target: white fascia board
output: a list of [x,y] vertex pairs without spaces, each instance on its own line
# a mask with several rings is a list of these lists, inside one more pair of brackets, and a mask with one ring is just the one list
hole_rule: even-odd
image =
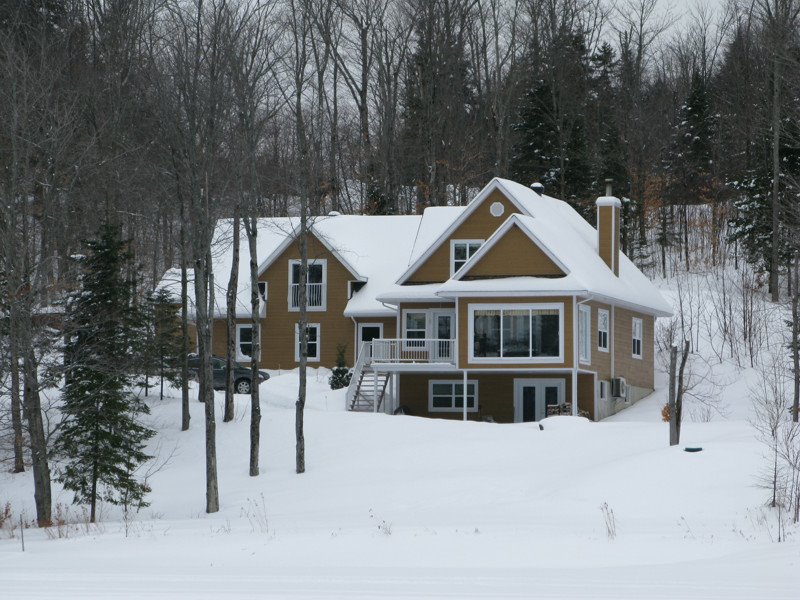
[[441,298],[480,297],[541,297],[564,296],[570,297],[575,296],[582,296],[590,293],[586,290],[571,290],[557,289],[559,290],[535,291],[525,291],[521,290],[515,291],[493,291],[489,290],[471,291],[446,291],[436,293]]
[[471,202],[461,214],[451,224],[399,278],[396,282],[398,285],[402,285],[455,231],[477,208],[488,196],[492,192],[497,189],[501,190],[506,198],[516,207],[519,212],[530,216],[530,214],[523,205],[519,203],[513,194],[495,177],[491,180]]
[[570,274],[570,271],[558,257],[554,255],[546,245],[528,228],[526,224],[519,219],[518,215],[512,213],[506,220],[490,237],[481,247],[461,268],[451,279],[460,281],[478,261],[490,251],[514,225],[517,225],[534,244],[551,260],[564,272],[565,276]]

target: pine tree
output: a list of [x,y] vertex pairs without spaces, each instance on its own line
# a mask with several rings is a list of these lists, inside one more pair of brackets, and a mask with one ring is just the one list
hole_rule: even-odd
[[332,368],[332,373],[329,379],[329,384],[332,390],[340,389],[349,386],[352,375],[346,364],[345,358],[346,344],[339,344],[337,348],[336,365]]
[[148,366],[147,372],[155,374],[159,380],[160,385],[159,398],[163,399],[165,381],[177,387],[181,382],[179,362],[182,352],[181,324],[177,314],[178,301],[166,290],[162,288],[148,295],[145,305],[148,317],[148,344],[145,361]]
[[136,332],[140,324],[140,315],[134,303],[131,283],[123,275],[132,268],[132,256],[115,227],[105,226],[98,239],[87,243],[89,253],[82,261],[79,289],[67,301],[65,358],[66,380],[63,393],[63,420],[54,451],[64,460],[57,476],[64,488],[73,492],[75,503],[90,504],[90,521],[95,523],[97,500],[137,509],[147,505],[144,498],[149,489],[146,483],[135,478],[138,467],[151,458],[144,450],[146,441],[156,433],[140,423],[140,417],[148,413],[148,406],[129,390],[132,378],[129,367],[138,363],[134,353]]

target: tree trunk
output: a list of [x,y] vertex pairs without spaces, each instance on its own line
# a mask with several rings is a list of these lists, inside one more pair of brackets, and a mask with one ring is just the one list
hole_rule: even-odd
[[214,286],[209,253],[195,261],[195,297],[198,346],[200,361],[199,378],[200,398],[205,404],[206,489],[206,513],[218,513],[219,503],[215,435],[215,408],[213,384],[213,374],[211,360],[211,325],[213,321],[213,300]]
[[47,527],[51,525],[51,507],[52,506],[50,472],[47,453],[46,436],[42,416],[37,367],[33,348],[29,347],[23,360],[24,382],[24,410],[28,423],[28,428],[30,439],[32,467],[34,483],[34,493],[37,516],[37,523],[39,527]]
[[689,354],[690,344],[689,340],[684,340],[684,346],[682,352],[681,362],[678,371],[678,379],[676,389],[675,403],[676,421],[676,443],[680,443],[680,435],[682,420],[682,415],[683,395],[685,390],[684,385],[684,376],[685,368]]
[[[24,462],[24,442],[21,409],[19,361],[16,334],[12,331],[10,335],[10,349],[11,401],[11,412],[13,436],[14,465],[12,471],[14,473],[19,473],[25,471]],[[12,323],[16,317],[12,316]]]
[[260,403],[259,369],[260,363],[260,305],[262,301],[258,284],[257,230],[258,222],[257,217],[248,217],[249,224],[246,228],[247,232],[250,257],[251,313],[252,333],[251,370],[251,412],[250,435],[250,476],[259,476],[260,425],[261,418]]
[[190,428],[189,383],[188,354],[189,350],[188,313],[188,292],[187,251],[186,228],[184,214],[184,202],[180,200],[181,210],[180,238],[181,256],[181,329],[182,343],[181,366],[181,405],[182,421],[181,430],[186,431]]
[[226,316],[227,337],[226,346],[226,380],[223,422],[231,422],[234,417],[234,372],[236,352],[236,341],[235,337],[236,331],[236,325],[235,320],[238,284],[240,237],[240,207],[238,201],[234,207],[232,263],[226,296],[227,305]]
[[778,302],[780,297],[779,284],[780,244],[780,147],[781,113],[780,101],[781,93],[781,65],[778,55],[778,51],[776,47],[773,51],[773,92],[771,117],[772,139],[772,208],[771,212],[772,220],[772,243],[769,282],[772,302]]
[[679,440],[676,400],[676,391],[675,387],[676,379],[677,357],[677,347],[672,345],[670,351],[669,382],[669,395],[668,399],[669,411],[669,434],[670,446],[678,445]]
[[796,252],[793,261],[793,268],[788,277],[792,278],[792,271],[794,280],[791,308],[792,315],[791,332],[792,337],[791,346],[793,365],[793,392],[792,419],[796,424],[800,418],[800,267],[797,265],[800,258]]

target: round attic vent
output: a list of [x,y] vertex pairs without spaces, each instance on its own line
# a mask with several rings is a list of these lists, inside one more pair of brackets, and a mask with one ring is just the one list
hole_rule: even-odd
[[505,210],[504,206],[501,202],[497,201],[492,203],[490,207],[490,214],[495,217],[499,217],[503,215]]

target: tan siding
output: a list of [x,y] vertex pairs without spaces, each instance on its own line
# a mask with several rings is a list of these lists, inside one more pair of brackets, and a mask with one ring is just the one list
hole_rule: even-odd
[[[616,307],[614,320],[615,346],[615,376],[625,378],[630,385],[652,390],[654,386],[654,317],[619,308]],[[643,355],[641,359],[632,357],[632,317],[641,318],[643,323],[643,338],[642,345]]]
[[[499,368],[516,369],[521,368],[539,370],[569,367],[573,367],[573,334],[572,297],[553,297],[511,298],[496,297],[492,298],[460,298],[458,304],[458,347],[459,367],[473,369]],[[469,336],[468,323],[469,313],[468,309],[471,304],[518,304],[542,303],[561,303],[565,306],[563,311],[564,325],[564,361],[560,363],[536,364],[500,362],[496,363],[468,363],[468,352]]]
[[[444,241],[432,254],[413,274],[406,282],[414,284],[443,282],[450,278],[450,239],[488,239],[491,235],[512,213],[516,212],[516,207],[498,190],[494,190],[456,230],[449,239]],[[495,217],[490,214],[489,207],[495,202],[501,202],[505,207],[504,213],[499,217]]]
[[594,301],[584,303],[591,308],[591,360],[589,364],[581,363],[580,368],[596,371],[599,379],[609,379],[611,376],[611,353],[612,333],[609,329],[609,351],[603,352],[598,349],[598,309],[604,309],[609,311],[609,321],[611,316],[611,309],[610,305],[605,304]]
[[[599,254],[606,264],[611,268],[613,267],[615,275],[619,275],[619,208],[611,206],[602,206],[598,208],[598,224]],[[612,256],[616,256],[616,260],[612,261]]]
[[590,419],[594,419],[595,391],[595,377],[590,374],[578,374],[578,407],[580,411],[585,411],[588,415]]
[[468,278],[504,277],[525,276],[564,276],[563,272],[545,253],[538,245],[534,242],[517,226],[513,226],[489,250],[463,277]]
[[[535,378],[529,373],[522,372],[495,374],[481,374],[469,371],[468,380],[478,380],[478,396],[479,412],[468,413],[468,420],[482,420],[490,418],[499,423],[510,423],[514,421],[514,378]],[[463,412],[432,412],[428,411],[429,401],[429,380],[446,380],[463,381],[461,373],[423,374],[405,374],[400,375],[400,404],[408,407],[413,415],[458,420],[463,419]],[[565,401],[571,402],[571,386],[569,376],[561,374],[547,374],[541,376],[550,379],[563,379],[565,383]]]

